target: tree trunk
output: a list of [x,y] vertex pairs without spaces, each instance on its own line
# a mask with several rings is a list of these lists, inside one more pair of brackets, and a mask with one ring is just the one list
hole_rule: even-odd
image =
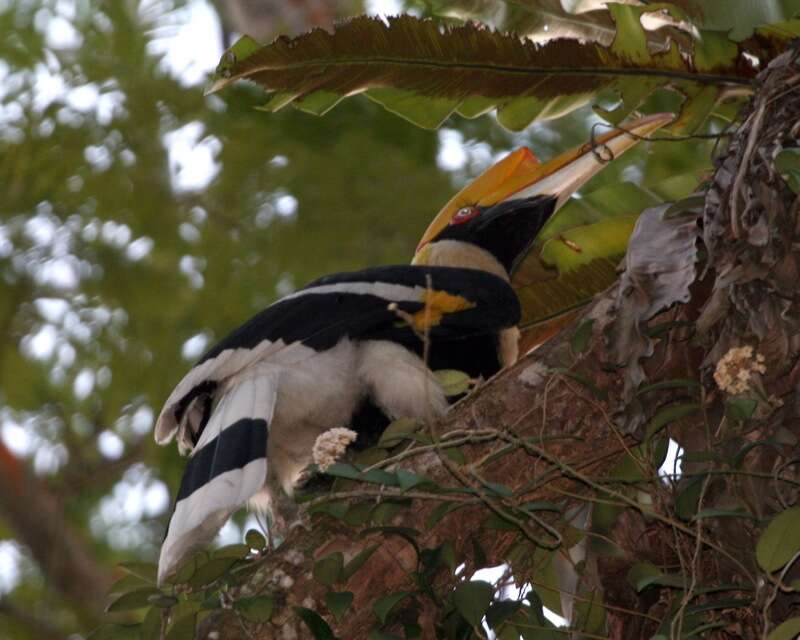
[[12,529],[16,538],[25,544],[51,586],[75,604],[77,610],[96,615],[105,599],[106,592],[112,581],[112,575],[94,559],[86,544],[66,522],[62,507],[28,468],[0,442],[0,517]]

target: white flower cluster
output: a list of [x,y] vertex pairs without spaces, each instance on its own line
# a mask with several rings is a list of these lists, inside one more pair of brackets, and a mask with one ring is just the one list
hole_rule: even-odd
[[733,395],[744,393],[751,389],[751,381],[754,375],[766,373],[765,360],[763,355],[755,353],[752,346],[732,347],[718,362],[714,374],[714,379],[721,390]]
[[357,439],[357,433],[347,428],[338,427],[329,430],[321,434],[316,440],[312,452],[314,462],[321,471],[325,471],[342,457],[346,450],[347,446]]

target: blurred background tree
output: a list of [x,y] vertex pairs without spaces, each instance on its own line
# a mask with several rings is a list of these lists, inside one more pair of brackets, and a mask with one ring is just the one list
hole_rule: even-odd
[[[275,32],[297,33],[311,26],[329,26],[336,16],[402,7],[355,2],[268,2],[185,0],[4,0],[0,10],[0,304],[0,638],[63,638],[95,626],[107,587],[122,574],[118,562],[155,558],[183,465],[173,447],[157,448],[151,438],[152,424],[168,391],[203,349],[254,312],[320,274],[408,260],[428,220],[455,189],[513,147],[530,144],[542,158],[587,139],[596,117],[588,107],[560,120],[511,135],[490,119],[451,119],[437,132],[420,130],[365,99],[347,101],[321,120],[290,110],[268,117],[254,109],[263,99],[262,90],[239,84],[218,96],[203,97],[204,86],[230,35],[252,24],[252,33],[265,42]],[[647,187],[677,172],[699,172],[707,167],[711,141],[669,144],[652,163],[645,145],[599,175],[587,189],[625,180]],[[220,534],[229,543],[241,538],[244,515]],[[412,11],[425,12],[428,6],[410,2]]]

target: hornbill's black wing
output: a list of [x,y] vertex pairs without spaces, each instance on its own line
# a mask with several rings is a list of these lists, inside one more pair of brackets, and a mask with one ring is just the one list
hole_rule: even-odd
[[212,537],[229,516],[262,488],[267,472],[267,437],[275,406],[281,371],[335,346],[341,339],[390,341],[411,349],[419,349],[421,334],[438,344],[493,332],[518,323],[519,307],[515,294],[504,280],[485,272],[469,269],[401,265],[376,268],[324,277],[271,305],[227,336],[202,356],[169,396],[156,424],[155,437],[160,444],[168,443],[177,432],[182,450],[191,451],[162,550],[159,573],[160,579],[169,574],[186,549]]
[[[509,285],[500,278],[479,270],[458,268],[399,265],[374,268],[322,277],[297,292],[281,299],[253,317],[207,351],[179,383],[167,400],[155,428],[156,442],[164,445],[174,436],[189,407],[199,394],[208,394],[223,381],[257,362],[287,365],[304,359],[333,346],[344,337],[362,340],[387,340],[409,345],[419,341],[419,332],[426,332],[431,341],[458,340],[516,325],[519,320],[519,303]],[[398,311],[412,318],[413,328],[398,315]]]

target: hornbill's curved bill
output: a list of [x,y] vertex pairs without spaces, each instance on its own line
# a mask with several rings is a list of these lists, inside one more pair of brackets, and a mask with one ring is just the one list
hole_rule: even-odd
[[[597,137],[593,141],[566,152],[542,165],[529,148],[522,148],[510,154],[487,170],[453,197],[434,218],[423,235],[412,260],[412,264],[431,264],[431,244],[449,235],[446,228],[454,224],[470,210],[490,212],[501,204],[531,199],[537,196],[550,196],[556,200],[553,210],[557,210],[578,189],[612,160],[673,119],[673,114],[660,113],[638,119]],[[514,226],[514,216],[504,216],[510,225]],[[517,233],[524,233],[525,229],[519,229]],[[507,237],[514,236],[512,230]],[[533,232],[538,233],[541,226]]]

